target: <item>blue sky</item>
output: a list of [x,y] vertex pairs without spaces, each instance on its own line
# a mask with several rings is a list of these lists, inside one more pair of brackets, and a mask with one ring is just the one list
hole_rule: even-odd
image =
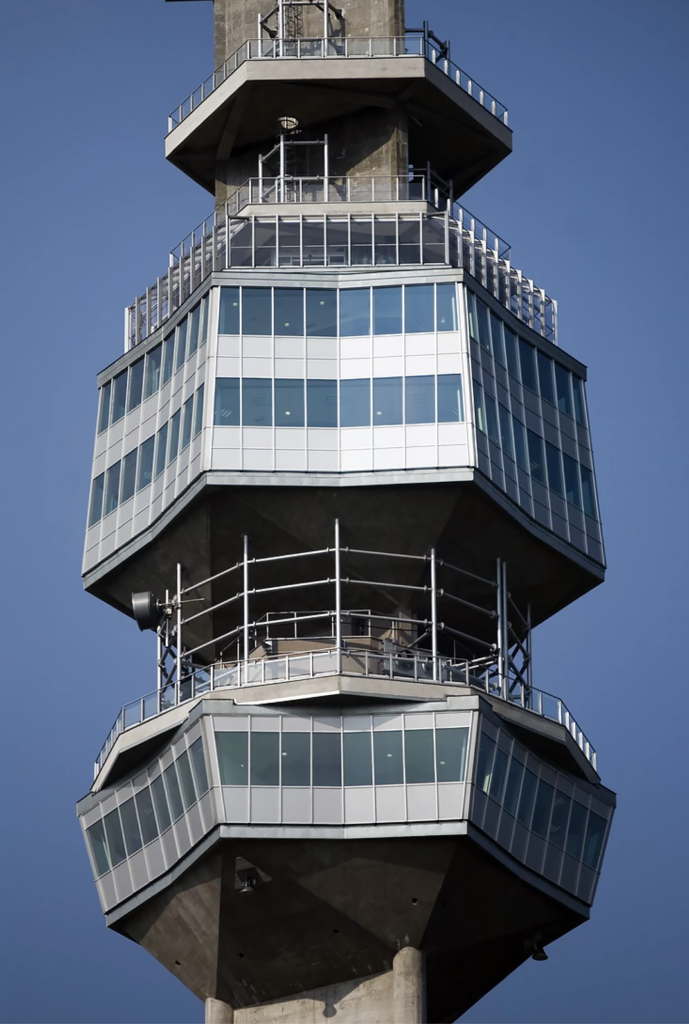
[[[553,946],[547,964],[528,963],[465,1016],[470,1022],[681,1022],[689,1019],[686,987],[688,688],[682,663],[687,634],[687,340],[683,296],[689,232],[686,194],[689,8],[685,0],[529,0],[480,3],[463,0],[408,0],[408,25],[429,17],[438,36],[452,38],[454,59],[509,107],[515,153],[464,199],[468,208],[513,244],[513,262],[560,302],[560,344],[589,366],[589,400],[609,567],[608,582],[536,631],[535,684],[564,698],[598,749],[603,781],[619,793],[619,807],[591,921]],[[166,267],[168,250],[211,210],[211,198],[163,160],[166,114],[212,70],[212,4],[166,4],[161,0],[4,0],[0,56],[3,102],[0,284],[3,300],[2,504],[3,636],[2,841],[0,845],[0,1018],[6,1022],[200,1022],[203,1006],[145,952],[104,926],[75,815],[74,802],[89,788],[92,760],[122,703],[152,689],[154,644],[121,615],[82,593],[79,575],[96,405],[95,374],[122,351],[123,307]]]

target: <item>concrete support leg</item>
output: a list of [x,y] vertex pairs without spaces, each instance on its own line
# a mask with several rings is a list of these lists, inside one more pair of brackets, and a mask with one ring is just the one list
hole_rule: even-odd
[[405,947],[398,952],[393,961],[393,999],[395,1024],[426,1024],[425,968],[423,952],[410,947]]
[[205,1024],[233,1024],[234,1020],[234,1010],[229,1004],[214,998],[210,997],[205,1000]]

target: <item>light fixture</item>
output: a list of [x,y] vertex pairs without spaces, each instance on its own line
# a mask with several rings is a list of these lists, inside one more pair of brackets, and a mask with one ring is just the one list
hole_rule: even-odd
[[539,962],[543,962],[548,960],[548,956],[542,946],[535,946],[535,949],[532,955],[532,960]]
[[245,878],[243,882],[238,891],[239,895],[253,895],[256,883],[256,879],[250,876]]
[[292,132],[298,127],[299,123],[297,118],[290,116],[283,116],[278,117],[278,123],[284,132]]
[[163,617],[164,613],[164,609],[160,602],[152,592],[138,592],[132,594],[131,601],[132,613],[141,631],[149,629],[156,629]]

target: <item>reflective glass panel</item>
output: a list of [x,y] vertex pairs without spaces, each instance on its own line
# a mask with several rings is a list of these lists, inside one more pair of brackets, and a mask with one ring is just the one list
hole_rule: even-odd
[[214,425],[240,426],[240,383],[239,378],[217,378],[215,390],[214,419]]
[[491,344],[489,328],[488,311],[486,306],[478,299],[476,299],[476,313],[478,329],[478,338],[479,342],[483,348],[490,352],[491,350]]
[[405,754],[405,771],[407,784],[414,783],[433,783],[435,779],[434,760],[433,729],[415,730],[406,730],[404,738]]
[[142,489],[152,482],[153,474],[153,464],[155,444],[155,437],[151,436],[144,441],[139,450],[137,491]]
[[180,783],[185,810],[187,810],[196,802],[196,795],[192,773],[187,751],[183,751],[175,762]]
[[585,513],[593,518],[597,518],[593,477],[593,473],[586,467],[582,465],[580,467],[583,504]]
[[583,861],[586,865],[597,870],[602,849],[606,826],[606,820],[601,816],[592,811],[590,811],[584,848]]
[[274,288],[274,306],[275,334],[283,336],[304,336],[304,290],[300,288]]
[[556,382],[557,404],[560,411],[571,417],[572,415],[572,403],[569,371],[556,362],[555,364],[555,376]]
[[584,840],[585,830],[588,812],[587,808],[574,799],[572,805],[567,834],[565,849],[567,853],[577,859],[581,858]]
[[443,782],[464,781],[469,729],[463,726],[462,728],[437,729],[435,738],[436,746],[436,762],[437,782]]
[[137,793],[135,797],[143,842],[144,846],[158,837],[158,829],[156,823],[152,800],[151,792],[149,787],[145,787]]
[[92,481],[91,496],[88,521],[89,528],[93,526],[100,521],[102,516],[104,492],[104,484],[105,476],[102,472]]
[[495,743],[486,733],[482,732],[480,737],[479,752],[477,766],[476,784],[483,792],[488,793],[490,787],[492,772],[492,768],[495,751]]
[[372,236],[373,226],[370,218],[362,219],[352,217],[351,222],[351,259],[352,265],[372,265]]
[[370,297],[370,288],[359,288],[355,289],[342,289],[339,294],[340,337],[366,336],[370,335],[371,322]]
[[156,462],[156,467],[155,476],[158,477],[164,471],[166,454],[168,426],[165,422],[158,432],[157,437]]
[[552,491],[561,496],[564,496],[562,473],[559,450],[550,442],[546,442],[546,454],[549,486]]
[[248,734],[244,732],[216,732],[215,737],[219,764],[221,785],[248,785]]
[[402,286],[393,287],[373,287],[373,335],[402,334]]
[[172,417],[170,423],[169,444],[167,464],[170,465],[178,455],[180,434],[181,410],[177,410]]
[[521,379],[524,386],[537,393],[538,391],[538,385],[536,373],[535,350],[534,346],[519,338],[519,347],[521,374]]
[[127,408],[128,412],[136,408],[141,404],[143,388],[144,374],[144,357],[131,364],[129,372],[129,390]]
[[529,428],[527,432],[529,455],[529,466],[532,477],[536,480],[545,485],[546,483],[546,477],[544,455],[543,439]]
[[282,786],[300,786],[307,787],[311,785],[310,772],[310,750],[311,738],[309,733],[283,733],[281,737],[281,759]]
[[111,393],[111,382],[109,381],[100,388],[99,404],[98,425],[98,433],[102,433],[109,426]]
[[309,427],[336,427],[338,422],[337,393],[337,380],[307,380],[307,422]]
[[538,349],[537,354],[538,371],[541,397],[549,402],[550,404],[555,405],[555,398],[553,378],[553,360],[548,357]]
[[554,794],[554,787],[542,779],[539,782],[535,803],[531,828],[535,833],[545,838],[548,834],[550,818]]
[[240,335],[240,326],[239,287],[222,287],[220,297],[220,309],[218,333],[222,335]]
[[494,761],[489,790],[489,795],[497,801],[501,801],[506,776],[508,757],[507,753],[500,747],[497,747]]
[[517,350],[517,336],[504,324],[504,337],[508,370],[517,381],[519,377]]
[[183,805],[177,776],[174,763],[168,767],[163,773],[164,778],[169,801],[169,805],[171,812],[172,820],[175,821],[183,814]]
[[399,245],[399,264],[418,264],[422,261],[420,257],[421,227],[418,218],[408,218],[400,217],[398,221]]
[[170,814],[162,776],[156,778],[151,784],[151,790],[159,828],[161,834],[169,828],[171,824]]
[[402,377],[393,377],[389,378],[373,378],[373,426],[393,424],[399,424],[403,423],[402,414]]
[[209,789],[202,739],[199,737],[191,746],[189,750],[190,758],[193,766],[196,784],[196,788],[199,796],[203,795]]
[[337,289],[318,289],[306,288],[306,335],[312,337],[337,337]]
[[163,364],[162,383],[163,385],[169,381],[172,375],[174,362],[174,351],[175,333],[173,332],[165,338],[163,344]]
[[208,333],[209,307],[210,297],[208,293],[203,299],[201,305],[201,319],[199,331],[199,347],[203,346],[207,341]]
[[483,434],[487,433],[483,391],[482,387],[472,377],[472,381],[474,396],[474,403],[476,426]]
[[505,810],[513,816],[516,816],[517,807],[523,772],[523,765],[513,757],[510,763],[503,804]]
[[405,420],[407,424],[424,423],[434,423],[436,419],[435,402],[435,376],[430,375],[426,376],[410,376],[405,378]]
[[[301,264],[300,231],[300,224],[298,220],[288,220],[284,218],[279,218],[279,252],[278,257],[280,266],[296,266]],[[261,255],[257,249],[256,258],[257,265],[271,265],[274,258],[274,227],[270,234],[270,246],[266,248],[265,258],[261,259]],[[265,261],[267,256],[270,262]]]
[[326,226],[327,234],[327,264],[330,266],[345,266],[349,264],[349,230],[347,221],[338,221],[328,217]]
[[502,329],[502,322],[491,312],[490,316],[493,353],[495,360],[504,367],[506,364],[505,350]]
[[374,224],[375,252],[375,265],[393,265],[397,263],[397,245],[396,224],[395,220],[376,217]]
[[514,450],[512,438],[511,421],[510,414],[506,407],[498,402],[498,410],[501,442],[504,453],[512,459],[514,459]]
[[113,868],[126,859],[126,854],[119,816],[117,809],[106,814],[103,820],[107,839],[110,862]]
[[484,399],[486,415],[486,424],[488,436],[495,444],[499,444],[499,436],[497,410],[495,399],[487,393],[484,393]]
[[537,784],[537,777],[530,770],[526,769],[524,775],[518,808],[517,815],[517,820],[527,828],[530,828],[531,817]]
[[473,340],[478,341],[478,327],[476,319],[476,299],[472,292],[467,292],[466,296],[469,324],[469,330],[470,336]]
[[437,321],[437,332],[449,332],[458,330],[457,299],[456,284],[437,284],[436,289]]
[[127,382],[128,374],[126,370],[113,379],[113,396],[111,422],[113,424],[123,417],[125,413],[127,392]]
[[192,310],[189,319],[188,357],[196,352],[198,347],[199,337],[200,317],[201,307],[199,302]]
[[187,338],[188,322],[186,317],[178,325],[177,330],[175,364],[175,371],[179,370],[183,365],[187,356]]
[[556,789],[552,815],[548,837],[550,842],[554,843],[559,849],[564,849],[571,802],[571,798],[560,791]]
[[272,334],[271,288],[242,287],[242,334],[247,335],[259,335],[264,336]]
[[203,407],[204,401],[204,385],[203,383],[197,388],[195,400],[194,438],[201,432],[203,424],[203,415],[204,411]]
[[512,420],[515,449],[517,463],[521,469],[528,472],[529,468],[529,461],[527,456],[525,430],[524,425],[513,415]]
[[243,378],[242,383],[242,420],[243,426],[272,426],[273,419],[272,410],[272,378]]
[[423,246],[422,259],[424,264],[441,264],[446,263],[446,230],[444,217],[424,216],[422,223],[422,236]]
[[434,284],[425,284],[421,285],[405,285],[404,298],[405,309],[404,313],[405,333],[431,333],[435,331]]
[[108,856],[105,834],[104,825],[102,820],[98,820],[89,828],[86,831],[92,855],[96,868],[96,874],[99,876],[110,870],[110,864]]
[[135,449],[126,455],[123,461],[122,478],[121,501],[123,503],[131,498],[135,492],[136,480],[137,458],[138,450]]
[[461,374],[444,374],[437,377],[437,413],[439,422],[462,422],[464,418],[463,414],[462,383]]
[[128,856],[131,856],[143,847],[136,810],[133,797],[123,803],[119,807],[123,830],[125,844]]
[[149,398],[158,391],[160,385],[162,352],[162,346],[160,343],[146,355],[146,365],[144,389],[144,399]]
[[340,380],[340,425],[344,427],[369,426],[371,418],[370,411],[370,379]]
[[579,424],[586,426],[586,411],[585,406],[584,383],[578,376],[572,374],[571,379],[572,383],[573,403],[575,418]]
[[339,733],[313,733],[313,786],[341,786],[341,738]]
[[403,784],[402,747],[402,733],[398,731],[378,731],[373,733],[375,780],[376,785]]
[[283,426],[304,427],[304,381],[299,379],[275,379],[275,426]]
[[192,431],[194,396],[188,398],[183,407],[182,428],[181,450],[183,450],[190,444]]
[[279,742],[280,738],[278,732],[251,732],[250,737],[251,761],[251,781],[253,785],[275,786],[279,784]]
[[371,734],[367,732],[345,732],[343,736],[344,758],[344,786],[372,786],[372,755]]
[[105,496],[104,509],[103,513],[105,517],[117,508],[119,495],[120,481],[121,462],[118,461],[106,470]]
[[568,502],[578,508],[582,507],[579,479],[579,472],[578,463],[568,455],[563,453],[564,470],[566,497]]

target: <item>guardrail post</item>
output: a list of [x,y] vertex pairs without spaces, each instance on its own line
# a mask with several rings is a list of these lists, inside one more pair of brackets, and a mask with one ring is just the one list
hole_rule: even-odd
[[176,703],[180,702],[181,695],[180,688],[182,676],[182,599],[181,594],[182,566],[177,562],[176,575],[176,665],[177,698]]
[[249,652],[249,595],[248,591],[249,577],[249,568],[248,551],[249,539],[248,535],[244,535],[243,540],[244,549],[243,562],[243,613],[244,617],[243,632],[244,657],[245,673],[245,682],[248,675]]
[[437,636],[437,572],[436,549],[432,547],[430,555],[431,595],[431,608],[432,632],[431,636],[432,644],[432,677],[433,681],[437,681],[438,677],[438,670],[437,661],[438,657]]
[[340,528],[339,519],[335,518],[335,525],[335,617],[336,659],[336,667],[338,676],[342,673],[342,626],[341,603],[341,573],[340,550]]

